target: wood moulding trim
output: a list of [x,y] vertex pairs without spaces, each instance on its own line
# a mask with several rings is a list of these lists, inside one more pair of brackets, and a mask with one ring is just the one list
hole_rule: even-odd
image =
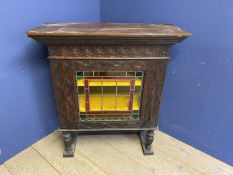
[[38,35],[36,36],[28,35],[28,37],[32,37],[34,40],[47,44],[64,45],[62,44],[75,45],[126,45],[124,44],[131,45],[140,45],[144,44],[149,45],[171,45],[182,41],[187,37],[190,35],[180,36],[168,36],[146,37],[118,37],[98,37],[78,36],[60,36]]
[[171,58],[169,57],[81,57],[69,56],[71,57],[67,56],[50,56],[46,58],[53,60],[51,59],[56,60],[166,60]]
[[60,132],[71,131],[75,131],[73,132],[78,131],[125,131],[129,130],[131,131],[135,131],[146,130],[144,131],[151,130],[157,130],[157,128],[155,127],[153,128],[106,128],[96,129],[98,128],[93,129],[89,128],[85,129],[60,129],[59,127],[58,131]]
[[157,44],[166,44],[170,45],[175,43],[180,42],[192,34],[185,31],[180,28],[173,25],[157,24],[135,24],[130,23],[126,24],[118,23],[81,23],[58,23],[56,24],[45,24],[39,27],[32,29],[26,33],[27,35],[35,40],[48,44],[55,44],[88,45],[115,45],[119,44],[128,45],[135,45],[140,44],[144,45]]

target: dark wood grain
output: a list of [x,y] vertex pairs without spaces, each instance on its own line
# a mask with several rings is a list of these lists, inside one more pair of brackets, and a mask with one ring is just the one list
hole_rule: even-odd
[[150,37],[157,36],[159,37],[164,36],[170,36],[185,35],[189,37],[190,33],[185,31],[178,27],[170,24],[149,24],[129,23],[53,23],[49,24],[43,24],[42,26],[35,28],[26,33],[30,36],[38,35],[55,36],[89,36],[93,37],[98,36],[105,36],[128,37],[132,36],[137,37],[141,37],[150,36]]
[[134,24],[100,23],[63,23],[64,24],[58,23],[60,24],[45,24],[39,27],[33,29],[27,32],[27,35],[35,40],[49,44],[58,45],[62,44],[73,45],[109,45],[124,44],[127,42],[128,45],[145,44],[173,44],[177,42],[180,42],[187,37],[191,35],[191,33],[185,31],[173,25],[153,24]]
[[127,45],[112,45],[114,46],[108,45],[102,46],[98,45],[88,46],[73,46],[67,45],[69,46],[59,45],[49,45],[48,47],[49,55],[49,59],[65,59],[63,58],[70,59],[111,59],[120,58],[127,59],[127,58],[131,59],[150,58],[161,57],[165,57],[165,58],[169,57],[169,55],[168,51],[169,47],[168,46],[148,45],[135,45],[131,46]]

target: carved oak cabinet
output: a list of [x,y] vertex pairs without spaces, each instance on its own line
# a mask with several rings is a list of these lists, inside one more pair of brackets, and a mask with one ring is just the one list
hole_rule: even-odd
[[63,133],[65,147],[64,152],[64,157],[72,157],[74,153],[77,135],[81,133],[115,132],[128,131],[138,133],[140,139],[144,155],[153,154],[151,146],[154,136],[154,131],[157,126],[161,97],[168,59],[169,59],[169,47],[174,44],[181,41],[191,34],[173,25],[149,24],[85,23],[60,23],[58,24],[45,24],[29,31],[27,35],[37,41],[44,43],[48,46],[49,56],[56,102],[60,124],[60,129]]

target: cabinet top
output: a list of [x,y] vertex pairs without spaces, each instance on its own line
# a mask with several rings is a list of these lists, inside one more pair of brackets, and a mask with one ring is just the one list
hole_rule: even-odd
[[55,23],[53,24],[44,24],[27,32],[28,36],[38,41],[47,43],[48,44],[53,44],[59,42],[69,42],[74,44],[91,43],[95,42],[108,44],[110,42],[118,42],[120,41],[125,42],[134,40],[134,42],[140,44],[136,41],[144,42],[150,44],[154,44],[157,42],[171,44],[182,41],[182,40],[191,35],[191,33],[185,31],[180,28],[173,25],[157,24],[152,24],[120,23]]

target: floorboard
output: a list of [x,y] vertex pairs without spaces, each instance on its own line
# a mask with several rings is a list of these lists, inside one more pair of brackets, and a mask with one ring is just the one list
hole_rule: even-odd
[[160,151],[166,153],[172,157],[175,157],[178,161],[182,162],[187,166],[192,167],[201,171],[201,173],[208,175],[233,175],[233,167],[226,164],[202,152],[166,134],[162,132],[157,132],[157,134],[155,138],[156,141],[157,139],[156,147],[155,149]]
[[61,133],[55,132],[51,134],[36,144],[35,143],[32,147],[40,153],[45,159],[49,161],[51,165],[57,169],[62,175],[85,175],[94,174],[103,175],[107,174],[107,173],[88,159],[81,154],[79,150],[77,145],[76,149],[76,153],[74,158],[64,158],[62,157],[63,151],[63,143]]
[[0,175],[12,175],[8,170],[4,164],[0,165]]
[[59,173],[42,157],[34,150],[30,147],[28,148],[19,154],[12,158],[3,164],[9,169],[9,171],[14,175],[59,175]]
[[226,164],[202,152],[159,131],[156,131],[153,146],[155,154],[152,156],[143,156],[139,139],[137,135],[86,135],[78,136],[75,157],[73,158],[62,158],[63,148],[62,134],[56,131],[51,134],[30,147],[9,160],[5,164],[0,166],[0,175],[35,175],[40,174],[47,175],[97,175],[139,175],[143,174],[148,175],[191,175],[233,175],[233,167]]

